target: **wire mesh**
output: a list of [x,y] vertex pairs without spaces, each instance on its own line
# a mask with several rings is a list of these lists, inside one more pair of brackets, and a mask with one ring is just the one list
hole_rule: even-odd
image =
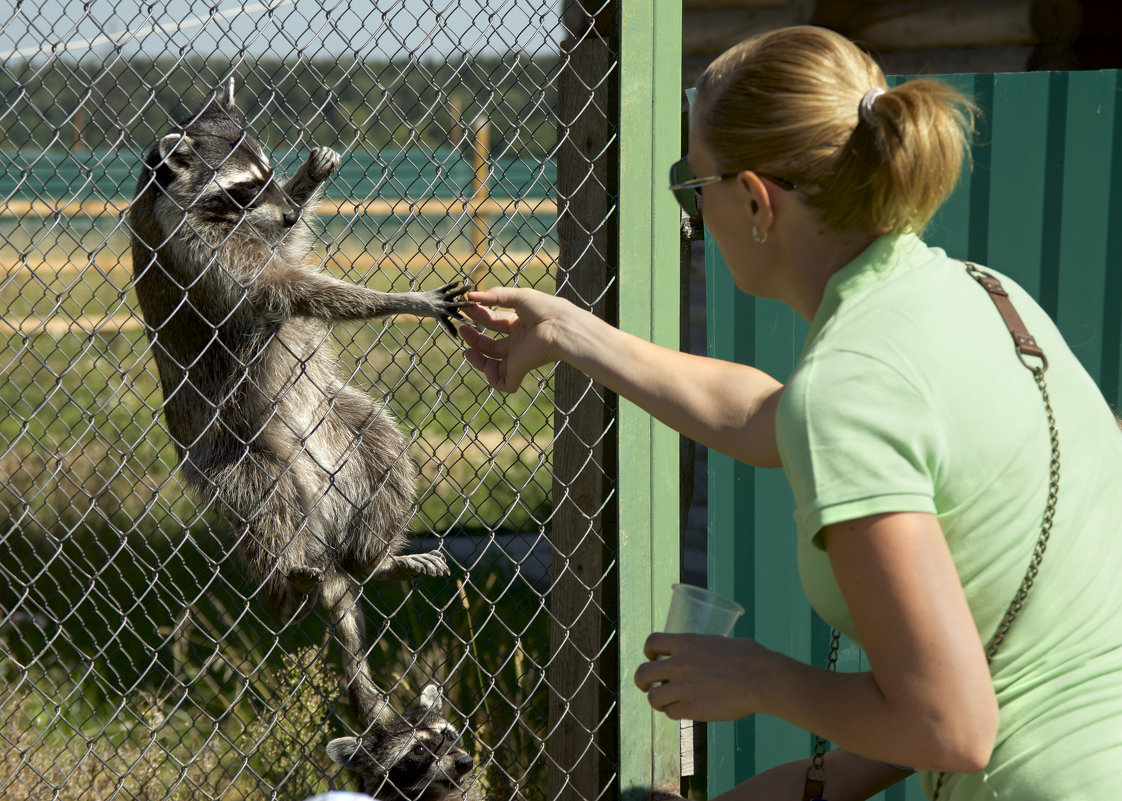
[[[333,621],[319,608],[294,624],[275,620],[238,558],[238,538],[214,501],[187,489],[162,412],[166,398],[137,304],[127,212],[145,153],[184,115],[234,77],[238,107],[279,172],[292,173],[315,145],[329,145],[344,156],[315,208],[320,231],[310,264],[337,278],[384,291],[431,289],[457,279],[556,289],[571,282],[558,263],[559,249],[607,260],[602,233],[611,209],[607,180],[591,166],[566,186],[603,195],[604,219],[567,228],[557,164],[569,130],[558,118],[558,86],[567,68],[561,10],[554,0],[356,0],[343,6],[307,0],[200,4],[22,1],[0,23],[0,163],[0,370],[0,500],[0,799],[302,799],[329,789],[359,786],[326,752],[330,739],[358,733],[347,703]],[[577,510],[578,537],[608,552],[602,574],[579,578],[589,593],[605,583],[612,545],[599,520],[604,500],[587,510],[565,492],[574,477],[555,471],[556,448],[570,408],[555,411],[553,373],[541,373],[518,395],[498,396],[462,361],[459,346],[436,322],[399,316],[334,326],[329,336],[346,382],[385,402],[400,423],[419,471],[410,550],[440,549],[451,567],[451,576],[361,584],[370,671],[398,720],[431,682],[442,690],[440,708],[475,765],[466,786],[475,797],[543,799],[551,786],[550,676],[558,639],[580,621],[550,615],[561,563],[552,541],[559,490]],[[566,440],[567,460],[611,488],[604,431]],[[610,110],[597,93],[615,71],[610,57],[602,75],[582,78],[590,99],[569,101],[611,127]],[[597,716],[576,750],[590,751],[610,717]],[[602,618],[615,612],[585,602],[577,618]],[[607,408],[589,385],[576,400]],[[578,23],[599,11],[568,4]],[[603,306],[602,289],[584,302]]]

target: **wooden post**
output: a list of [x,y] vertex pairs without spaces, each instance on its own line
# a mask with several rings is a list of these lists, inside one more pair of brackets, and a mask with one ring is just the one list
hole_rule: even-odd
[[472,244],[472,255],[475,264],[472,274],[472,281],[478,288],[482,288],[486,270],[485,265],[488,248],[489,230],[486,216],[482,210],[485,203],[489,200],[490,142],[490,126],[486,118],[482,117],[473,125],[474,133],[472,143],[473,165],[472,195],[470,203],[470,221]]
[[[591,801],[608,798],[616,770],[618,739],[613,711],[618,667],[614,629],[618,613],[618,579],[612,566],[617,522],[611,497],[616,458],[613,429],[614,399],[574,368],[558,364],[554,379],[556,435],[553,452],[553,584],[550,599],[552,653],[547,674],[549,688],[548,797],[552,801]],[[611,70],[614,58],[607,43],[594,30],[561,43],[562,66],[558,76],[558,222],[559,250],[556,294],[614,322],[615,312],[610,255],[609,196],[613,160],[609,152],[614,130]]]
[[[681,286],[679,260],[680,209],[668,189],[668,167],[681,156],[681,91],[682,4],[668,0],[620,0],[619,201],[619,328],[668,348],[679,348]],[[650,790],[680,791],[680,728],[677,722],[655,712],[633,682],[633,669],[642,662],[645,639],[664,625],[672,584],[680,580],[679,485],[679,435],[628,401],[620,399],[618,417],[619,465],[618,476],[620,605],[619,630],[620,783],[623,801],[649,800]]]

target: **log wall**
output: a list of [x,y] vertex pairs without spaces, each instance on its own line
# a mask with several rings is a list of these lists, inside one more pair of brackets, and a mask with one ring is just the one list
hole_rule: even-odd
[[683,85],[691,86],[703,68],[721,51],[749,35],[787,25],[811,23],[837,30],[864,46],[889,74],[975,73],[1122,68],[1122,2],[1114,0],[846,0],[683,0]]

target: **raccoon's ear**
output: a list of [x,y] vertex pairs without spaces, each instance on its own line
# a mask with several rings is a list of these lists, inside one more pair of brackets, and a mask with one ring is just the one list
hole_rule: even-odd
[[162,162],[175,170],[187,169],[196,157],[195,146],[195,141],[185,134],[174,133],[166,135],[158,142],[158,148]]
[[440,713],[442,706],[442,698],[439,688],[434,684],[429,684],[423,690],[418,700],[418,707],[425,710]]
[[363,752],[359,738],[347,736],[334,739],[329,742],[326,747],[327,756],[335,763],[346,768],[352,767],[355,763],[361,761],[361,756]]
[[215,96],[217,100],[231,110],[235,109],[235,80],[232,75],[225,86],[216,91]]

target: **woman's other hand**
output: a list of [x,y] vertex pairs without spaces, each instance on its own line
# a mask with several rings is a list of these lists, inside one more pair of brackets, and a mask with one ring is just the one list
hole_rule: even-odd
[[636,670],[634,679],[637,686],[646,693],[651,706],[671,718],[699,721],[729,721],[739,719],[759,711],[753,696],[779,656],[751,639],[708,635],[655,633],[648,637],[643,651],[649,660]]

